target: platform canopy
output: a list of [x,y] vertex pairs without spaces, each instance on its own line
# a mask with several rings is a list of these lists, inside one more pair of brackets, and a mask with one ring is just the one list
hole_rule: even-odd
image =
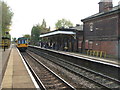
[[72,31],[54,31],[56,32],[51,32],[44,34],[40,35],[40,37],[45,37],[55,35],[61,34],[68,35],[75,35],[76,33]]

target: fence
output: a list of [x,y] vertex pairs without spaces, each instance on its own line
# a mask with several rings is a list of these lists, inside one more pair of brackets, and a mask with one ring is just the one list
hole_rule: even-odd
[[101,51],[91,50],[87,50],[87,55],[99,57],[101,58],[102,57],[106,58],[106,52],[105,51]]

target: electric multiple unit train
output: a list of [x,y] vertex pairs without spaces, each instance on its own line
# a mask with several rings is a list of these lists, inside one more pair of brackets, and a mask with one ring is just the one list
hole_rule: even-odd
[[16,45],[19,50],[21,51],[25,51],[27,49],[28,45],[28,39],[24,37],[20,37],[19,39],[18,37],[17,44],[18,45]]

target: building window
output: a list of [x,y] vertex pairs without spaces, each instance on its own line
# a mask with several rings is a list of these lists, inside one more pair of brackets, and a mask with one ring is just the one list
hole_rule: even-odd
[[93,31],[93,23],[90,23],[89,25],[90,27],[90,31]]
[[82,41],[79,41],[78,44],[78,48],[82,48]]
[[89,43],[88,42],[90,41],[86,40],[85,41],[85,49],[88,49],[88,45]]
[[93,49],[93,41],[89,41],[89,49]]

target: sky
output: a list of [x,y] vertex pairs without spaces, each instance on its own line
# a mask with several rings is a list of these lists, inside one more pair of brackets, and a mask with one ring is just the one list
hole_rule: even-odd
[[[45,19],[46,23],[47,23],[47,27],[51,26],[51,30],[54,30],[55,28],[55,23],[60,19],[64,18],[71,21],[75,27],[76,24],[82,24],[81,19],[83,19],[91,15],[95,14],[99,12],[99,7],[98,2],[101,0],[2,0],[5,1],[12,10],[12,11],[14,14],[13,18],[12,19],[12,24],[10,33],[12,36],[17,38],[22,36],[26,34],[31,34],[31,30],[33,26],[33,25],[40,24],[41,24],[43,19]],[[113,6],[114,6],[118,5],[119,0],[113,0]]]

